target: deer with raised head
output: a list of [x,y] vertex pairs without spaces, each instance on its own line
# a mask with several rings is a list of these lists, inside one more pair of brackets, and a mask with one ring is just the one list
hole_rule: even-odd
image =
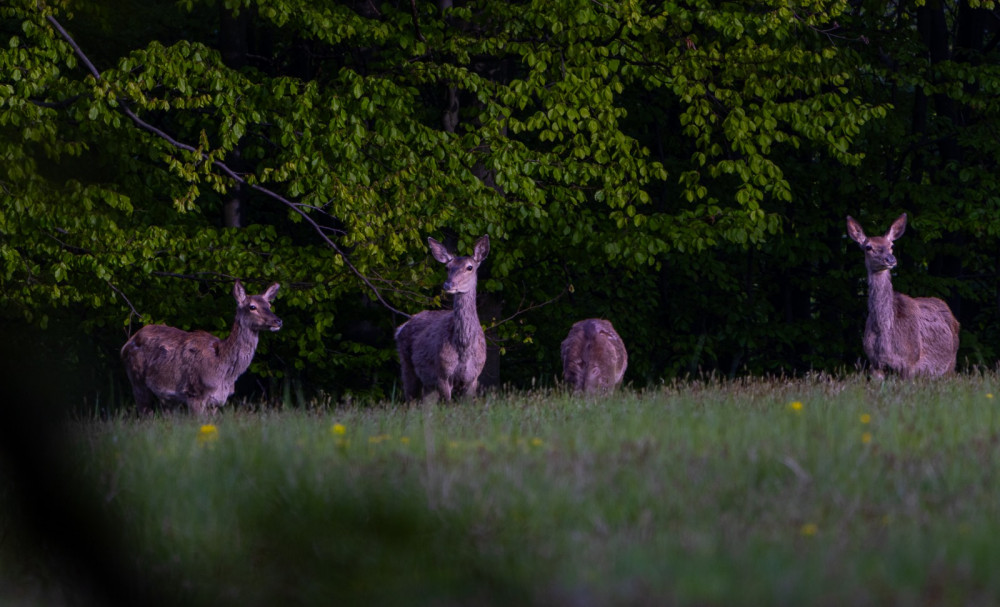
[[187,331],[164,325],[146,325],[133,335],[122,348],[121,355],[138,409],[143,413],[150,412],[156,398],[166,404],[185,404],[192,412],[201,415],[223,405],[234,391],[236,381],[249,367],[258,344],[259,333],[263,331],[279,331],[283,321],[270,309],[279,287],[278,283],[271,284],[263,294],[249,296],[238,280],[233,289],[237,310],[231,333],[224,340],[204,331]]
[[574,390],[589,393],[606,393],[611,391],[622,381],[627,365],[627,352],[623,342],[609,321],[595,318],[578,321],[571,328],[568,335],[561,345],[564,382]]
[[851,217],[847,216],[847,230],[851,239],[858,243],[864,252],[869,284],[868,316],[863,340],[864,348],[876,376],[883,377],[885,371],[892,370],[907,379],[918,375],[941,376],[952,372],[955,368],[959,341],[959,324],[944,301],[933,297],[914,298],[892,290],[890,271],[898,264],[893,252],[893,242],[903,235],[908,217],[904,213],[894,221],[884,236],[867,237],[858,222]]
[[454,394],[461,396],[475,396],[479,377],[486,362],[486,347],[485,336],[476,310],[477,271],[489,251],[489,238],[486,234],[475,242],[472,256],[456,257],[443,245],[429,236],[428,244],[434,258],[447,267],[447,278],[443,285],[443,291],[454,296],[453,310],[425,310],[413,316],[396,330],[395,337],[400,360],[403,389],[406,400],[420,399],[436,390],[441,400],[449,401]]

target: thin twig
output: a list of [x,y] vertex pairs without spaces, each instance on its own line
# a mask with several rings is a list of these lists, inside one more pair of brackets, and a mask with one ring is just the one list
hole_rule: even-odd
[[546,301],[523,308],[519,305],[517,310],[510,316],[489,326],[488,329],[492,329],[511,321],[519,316],[528,312],[551,304],[558,300],[568,292],[568,288],[564,288],[558,295]]
[[143,316],[139,313],[125,294],[109,280],[106,280],[106,282],[110,288],[118,294],[123,299],[130,309],[135,316],[142,320]]
[[[394,313],[410,318],[410,315],[397,309],[386,301],[378,290],[354,265],[343,250],[325,234],[323,228],[307,213],[301,208],[303,205],[293,202],[265,187],[248,182],[227,165],[219,160],[211,160],[212,165],[236,182],[275,200],[285,205],[297,213],[312,226],[321,239],[339,255],[346,266],[368,287],[383,306]],[[137,126],[159,137],[175,147],[198,155],[204,160],[210,160],[209,155],[177,140],[165,132],[146,122],[133,112],[123,100],[119,99],[119,107]],[[92,75],[98,80],[102,79],[100,73],[75,41],[53,16],[49,15],[47,19],[60,34],[71,46]]]

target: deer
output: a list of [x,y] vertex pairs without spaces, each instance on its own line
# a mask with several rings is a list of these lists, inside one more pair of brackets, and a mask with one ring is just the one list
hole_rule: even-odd
[[574,392],[595,393],[608,393],[614,390],[622,381],[627,365],[627,352],[623,342],[610,321],[596,318],[592,318],[579,321],[573,324],[568,335],[561,344],[561,354],[563,366],[563,380]]
[[478,387],[478,380],[486,362],[486,345],[485,336],[477,314],[476,297],[478,269],[488,254],[490,245],[488,235],[484,235],[475,242],[472,255],[457,257],[443,245],[430,236],[427,240],[432,256],[447,267],[447,277],[442,287],[444,292],[454,296],[453,310],[425,310],[416,314],[397,328],[395,335],[401,368],[402,384],[405,401],[426,398],[436,391],[440,400],[450,401],[452,396],[475,397]]
[[187,331],[165,325],[153,324],[142,327],[122,346],[121,355],[139,413],[151,413],[156,398],[166,405],[183,404],[196,415],[205,415],[224,405],[235,390],[235,382],[249,367],[258,344],[260,331],[279,331],[284,323],[270,308],[280,285],[276,283],[270,285],[261,295],[248,295],[240,281],[236,281],[232,292],[238,306],[230,334],[224,340],[202,330]]
[[908,216],[904,213],[892,223],[885,236],[867,237],[857,221],[847,215],[847,233],[864,251],[869,289],[868,302],[868,314],[863,340],[864,349],[876,377],[882,379],[887,371],[893,371],[905,379],[920,376],[939,377],[953,372],[956,366],[960,325],[945,302],[935,297],[911,297],[893,290],[890,272],[898,263],[893,254],[893,243],[903,235]]

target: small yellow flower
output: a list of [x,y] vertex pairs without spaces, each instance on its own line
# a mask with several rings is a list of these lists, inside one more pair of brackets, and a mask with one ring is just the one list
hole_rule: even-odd
[[346,429],[344,425],[338,423],[331,426],[331,433],[336,436],[342,436],[346,434]]
[[216,440],[218,437],[218,431],[216,426],[208,424],[206,425],[202,425],[198,434],[198,441],[203,443]]
[[792,401],[788,406],[792,411],[799,412],[803,409],[803,405],[801,401]]
[[864,434],[863,432],[861,439],[862,443],[867,444],[871,442],[872,438],[872,434],[869,432],[865,432]]
[[404,436],[399,439],[401,444],[407,445],[411,442],[410,441],[409,437]]
[[870,414],[865,413],[860,416],[860,422],[863,424],[868,424],[871,422],[871,418]]
[[543,441],[539,438],[536,437],[531,440],[531,445],[535,447],[538,447],[543,445]]
[[800,529],[800,533],[805,536],[811,536],[815,535],[818,531],[818,526],[814,523],[804,523]]
[[986,396],[987,399],[993,399],[994,397],[995,396],[991,393],[987,393]]

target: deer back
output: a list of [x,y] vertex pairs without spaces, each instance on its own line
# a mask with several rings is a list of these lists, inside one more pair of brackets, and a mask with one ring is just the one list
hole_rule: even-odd
[[622,382],[627,365],[627,353],[623,342],[609,321],[601,319],[588,319],[576,322],[561,345],[564,381],[576,391],[593,392],[609,391]]

